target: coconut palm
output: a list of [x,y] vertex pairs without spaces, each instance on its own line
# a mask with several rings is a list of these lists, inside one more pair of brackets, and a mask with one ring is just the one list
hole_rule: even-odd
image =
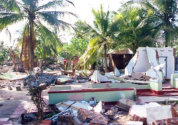
[[[96,54],[103,54],[104,56],[104,65],[107,70],[107,52],[109,48],[110,48],[114,41],[113,40],[115,31],[117,31],[117,26],[118,26],[116,22],[112,22],[111,18],[111,14],[109,11],[105,12],[103,11],[102,4],[100,7],[100,10],[96,11],[97,10],[92,9],[92,12],[94,16],[93,27],[85,23],[82,24],[83,26],[82,28],[84,29],[88,29],[87,32],[86,32],[90,39],[89,44],[85,52],[81,57],[78,64],[83,65],[84,65],[89,61],[91,62],[90,58],[94,56],[96,60]],[[87,27],[88,28],[84,28],[85,25],[85,27]],[[93,60],[92,62],[94,62]]]
[[119,26],[118,31],[119,33],[117,37],[117,40],[121,42],[119,43],[122,44],[122,47],[128,48],[128,47],[134,51],[135,52],[138,47],[155,46],[156,44],[156,37],[159,30],[159,27],[155,28],[155,26],[151,23],[150,16],[153,14],[148,14],[145,10],[138,7],[139,8],[125,7],[127,8],[123,8],[122,11],[115,13],[115,19],[119,21]]
[[139,2],[149,13],[149,11],[153,12],[152,18],[152,22],[154,22],[157,27],[159,24],[159,29],[160,31],[164,31],[165,45],[166,47],[171,44],[172,44],[171,42],[176,35],[177,31],[178,33],[178,28],[175,23],[177,21],[175,17],[177,13],[178,14],[177,2],[176,1],[178,0],[143,0]]
[[[39,4],[43,1],[39,0],[20,0],[22,1],[16,0],[1,0],[0,3],[4,8],[4,9],[0,11],[0,30],[4,29],[6,27],[11,24],[24,20],[26,23],[24,27],[23,25],[23,31],[21,35],[22,47],[20,56],[22,61],[25,62],[26,66],[27,69],[32,70],[34,66],[34,54],[36,46],[38,46],[35,41],[40,40],[40,44],[44,44],[46,48],[50,49],[52,52],[60,48],[58,47],[63,45],[62,44],[56,33],[52,31],[60,30],[59,27],[60,26],[63,28],[69,26],[70,26],[70,24],[60,19],[60,17],[65,15],[66,14],[74,15],[74,14],[70,12],[57,10],[57,7],[63,7],[66,5],[74,4],[68,0],[51,0],[46,2],[45,4],[44,0],[42,5]],[[53,9],[56,8],[56,10]]]

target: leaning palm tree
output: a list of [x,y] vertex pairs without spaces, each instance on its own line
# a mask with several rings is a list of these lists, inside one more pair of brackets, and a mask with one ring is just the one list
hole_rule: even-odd
[[109,48],[110,48],[114,41],[113,39],[115,31],[117,31],[117,26],[118,28],[117,22],[112,22],[111,18],[111,14],[109,11],[105,12],[103,11],[102,4],[100,7],[100,10],[97,11],[93,9],[92,8],[92,12],[94,16],[93,27],[85,23],[81,24],[88,28],[84,28],[84,29],[88,29],[86,33],[90,36],[91,40],[90,38],[89,44],[84,54],[80,57],[79,62],[80,66],[84,66],[88,61],[92,61],[90,59],[93,57],[98,57],[95,55],[99,53],[101,57],[101,53],[103,54],[104,58],[104,64],[106,71],[107,69],[107,52]]
[[[149,11],[147,12],[152,11],[153,13],[152,17],[152,22],[154,22],[157,27],[159,26],[160,31],[164,31],[165,45],[166,47],[171,44],[172,44],[171,42],[174,38],[175,37],[177,32],[178,32],[178,28],[175,23],[177,22],[176,20],[176,16],[178,13],[178,11],[177,0],[141,0],[139,3],[147,10]],[[134,3],[129,1],[128,3]],[[133,1],[135,0],[130,0]]]
[[[22,47],[20,57],[22,62],[25,62],[27,70],[32,70],[34,66],[34,54],[36,46],[37,46],[35,41],[40,40],[40,44],[44,44],[47,49],[50,45],[50,50],[55,50],[59,48],[60,45],[62,48],[62,44],[56,33],[54,33],[54,31],[59,30],[59,26],[63,27],[62,28],[70,26],[70,24],[60,19],[60,17],[65,15],[66,14],[74,15],[74,14],[70,12],[57,10],[57,7],[63,7],[66,5],[74,4],[68,0],[51,0],[46,2],[46,3],[43,1],[44,4],[40,5],[42,1],[38,0],[20,0],[22,1],[16,0],[1,0],[0,3],[3,7],[0,12],[0,30],[4,29],[6,27],[11,24],[24,20],[26,23],[24,27],[23,25],[23,31],[21,35]],[[53,9],[56,8],[56,10]]]

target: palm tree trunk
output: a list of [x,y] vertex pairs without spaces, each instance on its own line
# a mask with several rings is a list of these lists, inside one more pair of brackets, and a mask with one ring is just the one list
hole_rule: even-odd
[[[165,34],[165,47],[169,47],[168,46],[170,42],[170,31],[168,30],[170,25],[171,25],[171,22],[169,20],[169,16],[166,12],[164,15],[164,20],[166,25],[166,29],[164,30]],[[167,2],[168,2],[168,1],[167,0]],[[167,5],[167,7],[168,7],[168,6]]]
[[33,21],[30,21],[30,34],[29,39],[30,37],[29,50],[29,63],[28,61],[29,65],[29,70],[32,71],[34,67],[34,51],[33,38],[34,37],[33,34]]
[[165,47],[168,47],[169,40],[169,36],[167,35],[169,35],[167,30],[166,32],[165,30]]
[[104,60],[105,66],[105,71],[109,70],[107,68],[107,47],[105,43],[104,48],[104,56],[105,62]]

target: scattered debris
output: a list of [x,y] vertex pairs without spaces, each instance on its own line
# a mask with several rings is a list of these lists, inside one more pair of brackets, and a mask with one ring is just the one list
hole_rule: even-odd
[[72,83],[74,80],[68,77],[64,77],[66,76],[59,78],[56,79],[56,84],[59,85],[65,84],[68,83]]
[[24,79],[24,86],[25,86],[31,83],[31,82],[35,82],[36,77],[40,83],[45,83],[47,86],[51,84],[56,82],[56,80],[58,77],[59,76],[52,75],[50,74],[41,73],[34,75],[30,75]]
[[93,111],[91,111],[84,109],[79,109],[78,111],[78,115],[79,121],[80,119],[83,123],[98,124],[107,125],[107,124],[109,120],[109,119],[106,118],[102,115]]
[[95,70],[93,74],[90,78],[92,82],[97,83],[109,83],[113,81],[109,80],[106,76],[100,74],[98,70]]
[[21,86],[17,86],[16,89],[16,91],[21,91]]
[[117,102],[116,107],[117,107],[122,110],[126,111],[130,111],[129,110],[131,106],[137,104],[133,101],[128,99],[121,99]]
[[12,90],[12,88],[9,84],[8,86],[8,90]]

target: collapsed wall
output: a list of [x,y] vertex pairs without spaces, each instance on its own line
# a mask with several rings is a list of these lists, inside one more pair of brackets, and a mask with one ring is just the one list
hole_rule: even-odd
[[173,74],[174,73],[175,65],[174,53],[173,48],[165,47],[167,48],[153,48],[145,47],[142,47],[138,48],[134,56],[130,61],[126,67],[125,70],[125,75],[131,75],[134,73],[141,73],[147,76],[149,76],[154,79],[157,79],[161,81],[165,78],[166,79],[170,79],[171,74]]

